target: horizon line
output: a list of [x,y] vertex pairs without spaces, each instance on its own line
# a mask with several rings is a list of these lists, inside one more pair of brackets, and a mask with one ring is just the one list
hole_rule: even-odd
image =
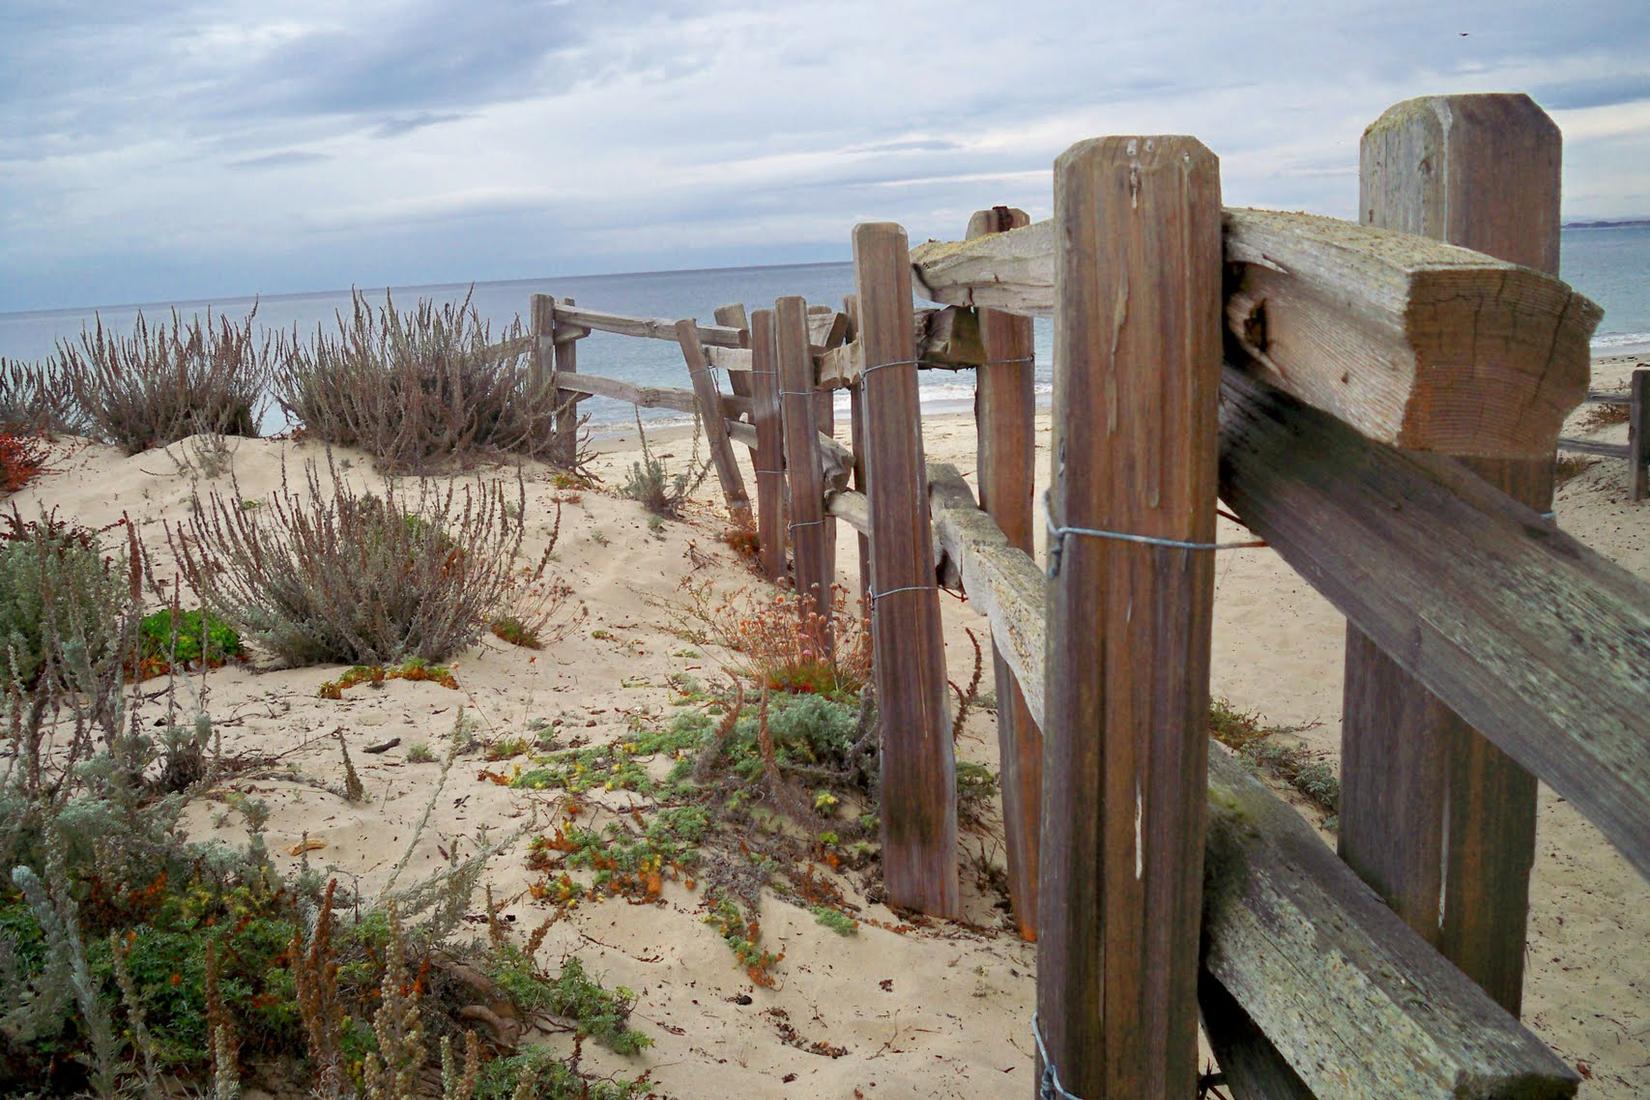
[[[534,284],[557,280],[586,279],[614,279],[648,275],[687,275],[727,271],[802,268],[852,264],[852,259],[770,264],[755,264],[564,274],[498,279],[478,279],[416,284],[390,285],[383,288],[386,292],[431,290],[452,287],[491,285]],[[245,302],[277,301],[308,297],[325,297],[360,292],[359,286],[343,288],[292,291],[265,295],[259,292],[234,294],[219,297],[115,303],[70,305],[0,312],[0,319],[101,310],[140,310],[159,307],[178,308]]]

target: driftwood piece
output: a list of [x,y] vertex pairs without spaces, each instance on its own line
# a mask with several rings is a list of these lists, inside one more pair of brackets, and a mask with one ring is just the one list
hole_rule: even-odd
[[[1589,339],[1602,311],[1554,277],[1442,242],[1312,215],[1230,208],[1225,211],[1226,325],[1229,340],[1246,353],[1246,368],[1306,403],[1325,409],[1376,441],[1457,455],[1533,458],[1549,449],[1565,416],[1585,396],[1590,360]],[[912,258],[924,295],[943,304],[986,306],[1011,312],[1048,315],[1053,309],[1055,235],[1050,222],[970,241],[922,245]]]
[[1452,460],[1386,448],[1230,367],[1223,380],[1221,487],[1226,503],[1297,572],[1446,705],[1575,805],[1640,872],[1650,878],[1650,605],[1650,588]]
[[[1330,1100],[1405,1097],[1561,1097],[1573,1095],[1578,1079],[1550,1050],[1421,940],[1339,861],[1303,819],[1219,749],[1210,754],[1204,919],[1207,967],[1317,1096]],[[1039,567],[974,506],[972,494],[954,467],[930,466],[934,530],[948,560],[956,563],[972,605],[989,618],[994,638],[1023,685],[1029,710],[1042,723],[1046,665],[1045,580]]]

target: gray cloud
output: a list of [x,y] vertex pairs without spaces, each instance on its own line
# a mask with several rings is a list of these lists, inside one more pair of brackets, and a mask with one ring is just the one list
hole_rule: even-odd
[[90,6],[8,0],[0,15],[0,310],[395,282],[452,282],[568,272],[845,257],[850,224],[869,217],[901,220],[915,237],[958,233],[972,208],[1006,202],[1047,214],[1051,160],[1074,140],[1106,132],[1194,132],[1221,156],[1226,200],[1352,213],[1359,132],[1392,101],[1430,92],[1528,89],[1565,127],[1567,217],[1650,214],[1641,150],[1650,144],[1650,8],[1641,0],[1597,0],[1573,9],[1541,0],[1331,0],[1315,5],[1259,0],[1239,12],[1214,0],[1095,5],[1019,0],[1010,19],[986,0],[796,0],[478,0],[458,6],[435,0],[174,0]]

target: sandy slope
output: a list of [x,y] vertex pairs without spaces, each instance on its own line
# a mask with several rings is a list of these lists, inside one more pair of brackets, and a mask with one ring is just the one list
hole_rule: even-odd
[[[590,1047],[587,1064],[616,1072],[651,1071],[661,1093],[680,1096],[1025,1096],[1032,1087],[1028,1019],[1034,991],[1034,950],[1007,933],[997,899],[964,874],[967,915],[972,925],[900,934],[865,925],[849,939],[822,928],[806,911],[769,899],[761,916],[766,942],[785,951],[777,990],[754,988],[698,912],[698,893],[669,884],[664,907],[592,904],[549,930],[540,959],[579,953],[605,981],[639,990],[638,1023],[656,1042],[643,1057],[626,1060]],[[557,565],[586,614],[564,642],[538,656],[488,637],[454,663],[462,691],[398,682],[326,702],[315,690],[338,669],[221,669],[196,682],[230,749],[283,753],[297,775],[275,773],[236,785],[271,803],[270,841],[281,855],[305,834],[327,845],[310,856],[371,891],[385,881],[437,781],[438,765],[405,762],[410,745],[427,742],[440,756],[462,707],[482,740],[522,732],[536,718],[596,742],[621,737],[634,715],[668,715],[674,695],[666,676],[684,671],[705,680],[718,675],[717,654],[689,646],[666,629],[680,620],[666,605],[690,573],[728,587],[760,584],[720,544],[713,477],[692,520],[651,534],[639,505],[596,491],[565,507]],[[1569,807],[1548,792],[1542,802],[1526,1017],[1567,1060],[1586,1067],[1585,1097],[1628,1097],[1650,1088],[1650,890]],[[1267,550],[1224,554],[1217,571],[1214,690],[1277,721],[1301,725],[1308,746],[1336,752],[1343,621]],[[160,451],[130,458],[91,445],[58,457],[56,471],[16,498],[23,512],[50,505],[85,524],[103,525],[126,513],[138,522],[163,578],[172,574],[164,526],[188,516],[192,478]],[[440,866],[438,847],[468,849],[482,828],[495,838],[556,816],[555,792],[519,792],[478,780],[479,756],[455,764],[408,875]],[[1558,511],[1565,528],[1639,575],[1650,575],[1645,506],[1627,503],[1622,464],[1602,461],[1560,489]],[[248,441],[233,456],[238,491],[222,476],[200,487],[259,498],[321,451],[281,441]],[[532,928],[546,912],[528,897],[523,841],[494,859],[488,878],[519,928]],[[954,462],[972,478],[974,441],[971,417],[933,417],[925,427],[929,458]],[[965,627],[984,636],[981,619],[949,597],[944,602],[952,677],[965,682],[973,658]],[[542,469],[529,472],[530,551],[543,548],[555,492]],[[356,806],[323,788],[342,783],[335,729],[346,738],[372,801]],[[960,741],[960,756],[995,766],[995,733],[988,716],[974,716]],[[614,484],[633,455],[634,430],[604,440],[598,470]],[[217,825],[219,806],[203,799],[191,814],[195,830],[239,839],[235,824]],[[805,1040],[847,1048],[840,1058],[808,1053],[781,1041],[781,1021]],[[853,532],[841,529],[838,560],[846,584],[857,575]],[[1630,363],[1601,363],[1595,386],[1619,385]],[[369,488],[381,482],[356,455],[343,475]],[[688,453],[680,434],[661,433],[657,451]],[[615,791],[596,800],[621,811],[636,797]],[[379,756],[359,750],[396,737],[402,744]],[[883,906],[867,905],[866,915],[897,923]],[[969,836],[964,847],[994,850],[990,839]]]

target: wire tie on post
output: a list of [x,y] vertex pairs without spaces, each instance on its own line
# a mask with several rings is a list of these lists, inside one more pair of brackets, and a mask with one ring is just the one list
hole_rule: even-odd
[[884,597],[908,591],[938,591],[937,586],[932,584],[916,585],[899,587],[882,592],[872,592],[868,595],[873,604]]
[[1039,1078],[1037,1095],[1040,1100],[1082,1100],[1082,1098],[1064,1088],[1060,1081],[1057,1069],[1048,1052],[1040,1024],[1039,1014],[1035,1010],[1032,1019],[1032,1030],[1038,1054],[1043,1066],[1043,1071]]
[[1268,546],[1264,540],[1246,540],[1220,543],[1185,540],[1084,527],[1055,525],[1049,495],[1045,493],[1044,499],[1047,530],[1049,535],[1050,577],[1059,575],[1065,537],[1071,535],[1104,539],[1172,549],[1218,551]]

